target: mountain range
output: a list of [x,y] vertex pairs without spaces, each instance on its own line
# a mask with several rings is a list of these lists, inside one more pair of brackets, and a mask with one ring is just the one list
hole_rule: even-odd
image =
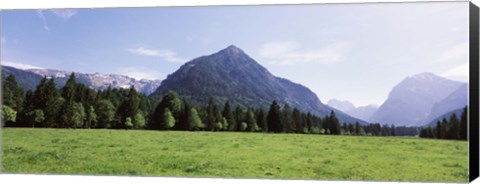
[[[244,108],[251,107],[268,109],[274,99],[282,105],[287,104],[304,112],[310,112],[319,116],[326,116],[333,110],[341,122],[351,123],[358,122],[364,125],[368,122],[386,124],[393,124],[397,126],[422,126],[457,111],[467,105],[468,84],[447,79],[431,73],[423,73],[408,77],[395,86],[390,92],[386,101],[379,106],[371,105],[356,107],[351,102],[332,99],[327,104],[323,104],[314,92],[303,85],[275,76],[236,46],[232,45],[214,54],[199,57],[184,64],[176,71],[167,76],[166,80],[139,80],[123,75],[94,73],[90,74],[82,73],[75,73],[76,81],[98,90],[109,88],[128,88],[133,85],[137,91],[154,98],[160,100],[167,91],[172,90],[177,92],[181,98],[188,99],[194,103],[205,104],[211,99],[222,105],[228,100],[234,105],[238,105]],[[43,77],[54,78],[59,88],[65,85],[71,72],[48,69],[19,69],[7,66],[2,66],[2,77],[14,74],[19,85],[26,90],[34,90]]]
[[[123,75],[109,74],[91,73],[93,74],[75,72],[76,81],[94,89],[99,90],[107,89],[109,86],[113,88],[130,88],[130,86],[134,86],[135,89],[141,93],[147,95],[151,94],[160,84],[160,80],[151,80],[143,79],[139,80]],[[2,74],[4,77],[14,73],[18,83],[23,89],[28,90],[34,90],[44,76],[48,78],[54,78],[59,88],[63,87],[68,79],[71,72],[48,69],[20,69],[8,66],[2,66]]]
[[356,107],[350,102],[346,100],[342,100],[332,99],[327,102],[328,107],[329,106],[335,108],[342,111],[351,116],[365,121],[368,121],[372,115],[378,108],[378,106],[373,104],[369,105]]

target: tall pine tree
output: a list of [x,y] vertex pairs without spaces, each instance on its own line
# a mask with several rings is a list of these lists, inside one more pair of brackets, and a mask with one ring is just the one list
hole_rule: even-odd
[[224,105],[223,111],[222,112],[222,116],[225,118],[226,124],[224,122],[224,126],[223,128],[227,130],[233,130],[235,126],[235,119],[232,112],[231,106],[229,101],[226,101]]
[[262,109],[264,108],[259,108],[259,109],[256,116],[257,118],[257,124],[259,127],[263,132],[267,132],[268,128],[267,122],[264,110]]
[[463,140],[467,140],[468,138],[468,129],[467,118],[468,120],[467,113],[467,105],[463,110],[461,115],[460,122],[460,139]]
[[282,132],[281,118],[281,114],[280,107],[276,101],[274,100],[270,106],[270,108],[267,116],[268,132],[271,132],[278,133]]

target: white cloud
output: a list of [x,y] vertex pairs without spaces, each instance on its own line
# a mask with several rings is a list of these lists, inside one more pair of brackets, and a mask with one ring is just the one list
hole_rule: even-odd
[[9,66],[20,69],[44,69],[41,67],[35,66],[33,65],[20,63],[16,62],[8,61],[1,61],[1,65]]
[[332,63],[340,61],[343,57],[344,53],[348,51],[350,47],[350,43],[346,42],[337,42],[323,47],[318,49],[303,49],[300,44],[292,41],[286,42],[272,42],[263,44],[259,51],[259,56],[265,59],[271,63],[269,64],[289,65],[293,64],[310,63]]
[[50,31],[50,28],[48,27],[46,19],[42,11],[43,10],[37,10],[36,13],[37,11],[37,16],[39,16],[43,23],[43,29],[47,31]]
[[127,49],[127,51],[134,54],[145,56],[159,57],[168,62],[180,63],[183,62],[187,61],[187,59],[182,58],[178,56],[177,55],[176,53],[171,50],[167,49],[158,50],[148,49],[141,47],[133,49]]
[[440,55],[437,60],[439,62],[449,62],[453,61],[466,60],[468,59],[469,49],[469,45],[468,41],[466,41],[452,46],[447,49],[441,54]]
[[[59,9],[55,10],[51,10],[52,14],[66,21],[67,21],[73,16],[76,14],[76,11],[72,10],[62,10]],[[43,29],[47,31],[50,31],[50,26],[49,28],[47,20],[43,12],[43,10],[37,10],[36,12],[38,17],[42,20],[43,25]]]
[[144,79],[155,80],[160,80],[164,78],[164,74],[163,74],[159,72],[144,68],[128,67],[124,67],[126,68],[121,68],[117,70],[118,73],[131,77],[132,77],[138,80]]
[[469,63],[465,63],[465,64],[460,65],[447,71],[443,73],[442,72],[442,76],[452,79],[457,80],[464,81],[468,81],[469,79]]
[[77,12],[74,10],[62,9],[64,10],[57,9],[55,10],[51,10],[52,13],[58,17],[59,17],[65,20],[68,20],[75,15],[76,15]]

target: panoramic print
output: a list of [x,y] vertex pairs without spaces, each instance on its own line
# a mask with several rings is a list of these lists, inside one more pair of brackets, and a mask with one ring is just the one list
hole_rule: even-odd
[[15,10],[1,11],[1,62],[2,84],[1,173],[7,173],[189,177],[332,180],[467,182],[469,178],[467,129],[469,66],[468,2],[434,2],[430,3],[389,3],[178,7]]

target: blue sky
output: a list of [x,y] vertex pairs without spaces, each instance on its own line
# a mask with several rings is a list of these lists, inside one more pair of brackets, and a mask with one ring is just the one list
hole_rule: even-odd
[[123,74],[138,78],[163,79],[190,59],[216,52],[232,44],[239,47],[275,75],[279,76],[304,85],[313,90],[325,104],[331,98],[352,101],[355,105],[382,104],[392,87],[408,76],[424,72],[430,72],[455,80],[468,81],[468,2],[444,2],[440,3],[399,3],[260,6],[189,7],[80,9],[35,10],[9,10],[1,12],[1,64],[26,68],[37,67],[89,73],[93,72]]

